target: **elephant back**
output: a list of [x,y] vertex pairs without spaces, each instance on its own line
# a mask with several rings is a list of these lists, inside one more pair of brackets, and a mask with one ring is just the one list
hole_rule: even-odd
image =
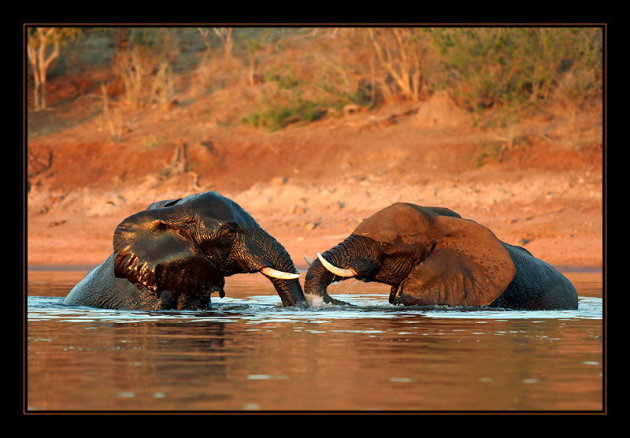
[[111,254],[105,261],[91,270],[69,293],[64,300],[64,304],[114,309],[158,309],[160,303],[156,296],[146,289],[138,287],[125,279],[114,277],[114,254]]
[[516,275],[503,293],[489,306],[494,307],[540,310],[545,309],[577,309],[578,305],[577,298],[577,293],[572,283],[563,275],[553,267],[544,261],[533,256],[530,252],[523,248],[502,242],[503,246],[507,249],[517,270]]

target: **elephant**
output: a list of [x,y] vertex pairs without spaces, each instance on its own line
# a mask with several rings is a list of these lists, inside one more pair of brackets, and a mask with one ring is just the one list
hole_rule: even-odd
[[304,291],[307,301],[312,304],[319,302],[338,304],[347,304],[329,296],[326,290],[330,283],[353,277],[361,281],[383,283],[391,286],[389,302],[395,305],[443,305],[481,308],[485,307],[515,309],[577,309],[578,301],[576,290],[569,280],[549,264],[535,257],[527,249],[500,241],[488,228],[443,207],[424,207],[409,203],[397,202],[379,211],[359,224],[345,240],[322,254],[318,252],[316,261],[311,261],[305,278]]
[[257,224],[254,218],[235,202],[215,192],[211,191],[178,199],[155,202],[146,209],[126,218],[116,227],[113,237],[113,253],[103,262],[89,272],[66,296],[64,303],[70,305],[81,305],[101,308],[149,310],[174,309],[198,310],[211,308],[210,294],[216,292],[223,298],[225,277],[235,274],[260,272],[270,280],[279,295],[284,306],[305,306],[305,299],[293,261],[283,246]]

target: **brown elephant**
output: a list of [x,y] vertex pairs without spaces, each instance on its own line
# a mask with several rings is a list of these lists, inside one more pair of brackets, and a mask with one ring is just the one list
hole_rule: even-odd
[[525,249],[502,242],[489,229],[446,208],[436,207],[424,207],[408,203],[395,203],[363,221],[344,241],[322,254],[309,267],[305,281],[304,290],[307,300],[321,299],[327,303],[341,303],[328,295],[326,290],[329,283],[350,278],[391,285],[390,303],[408,305],[440,305],[526,309],[577,309],[578,302],[576,290],[569,280],[549,264],[535,257]]

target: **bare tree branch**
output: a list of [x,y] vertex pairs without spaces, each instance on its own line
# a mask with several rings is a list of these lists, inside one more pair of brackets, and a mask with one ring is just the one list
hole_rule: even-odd
[[[46,109],[46,76],[47,70],[52,62],[59,56],[60,50],[59,33],[57,28],[35,28],[35,34],[28,35],[27,50],[28,58],[32,68],[35,88],[34,89],[34,109],[37,111]],[[47,48],[51,42],[52,37],[53,51],[46,56]]]
[[229,27],[230,28],[213,28],[214,32],[218,35],[223,45],[224,49],[224,59],[226,68],[231,64],[231,54],[233,46],[233,28]]

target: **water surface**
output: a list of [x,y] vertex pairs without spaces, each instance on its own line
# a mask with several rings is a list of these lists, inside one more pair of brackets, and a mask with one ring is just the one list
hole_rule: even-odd
[[283,307],[271,284],[262,275],[237,275],[226,279],[226,298],[213,297],[213,309],[205,311],[124,311],[65,306],[62,299],[87,271],[28,271],[26,399],[28,410],[71,411],[181,411],[513,411],[601,411],[603,407],[602,273],[566,273],[579,292],[579,309],[568,311],[530,311],[467,309],[447,307],[401,307],[388,304],[389,287],[350,280],[330,286],[329,294],[357,306],[302,310]]

